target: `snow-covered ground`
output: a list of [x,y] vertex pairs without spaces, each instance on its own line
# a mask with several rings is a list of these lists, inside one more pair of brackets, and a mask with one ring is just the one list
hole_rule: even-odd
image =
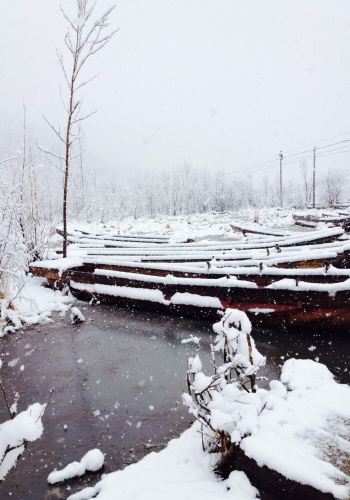
[[[350,390],[348,386],[338,384],[325,366],[308,360],[291,360],[285,362],[280,381],[271,381],[269,391],[260,390],[243,401],[233,400],[229,390],[224,398],[213,401],[213,409],[231,423],[233,411],[236,417],[237,405],[250,406],[250,419],[244,422],[246,431],[237,436],[237,429],[232,430],[232,436],[249,457],[293,480],[333,494],[336,498],[345,499],[349,497],[350,480],[340,465],[333,460],[335,454],[350,455],[346,426],[350,419]],[[135,500],[174,500],[210,500],[223,499],[248,500],[257,498],[258,492],[242,472],[234,471],[227,480],[221,481],[213,474],[213,466],[218,457],[202,451],[199,425],[195,424],[180,437],[170,442],[162,452],[150,454],[138,463],[104,476],[97,484],[71,496],[71,500],[89,499],[96,496],[102,500]],[[235,221],[256,222],[270,228],[290,229],[293,223],[291,210],[266,209],[258,211],[251,209],[238,212],[199,214],[188,216],[142,218],[92,225],[74,224],[74,228],[102,234],[137,234],[167,236],[172,240],[195,239],[232,239],[234,235],[231,226]],[[24,326],[50,322],[53,312],[64,314],[70,311],[73,319],[85,320],[79,311],[71,307],[72,296],[43,287],[41,279],[28,276],[20,292],[13,298],[11,308],[3,301],[2,307],[8,307],[4,316],[9,320],[0,331],[0,336]],[[37,404],[0,426],[0,455],[13,442],[20,447],[10,456],[12,468],[18,456],[24,449],[21,443],[39,438],[42,432],[40,413],[44,408]],[[82,461],[50,474],[48,482],[53,483],[96,469],[95,465],[86,464],[83,457]],[[2,461],[0,472],[4,476],[11,467]],[[26,419],[28,423],[23,428],[15,423]],[[178,294],[177,303],[181,303],[184,294]],[[100,453],[98,465],[104,465]],[[34,432],[26,432],[31,424]],[[125,293],[129,296],[131,290],[126,287]],[[53,243],[59,243],[56,236]]]
[[[283,233],[292,230],[306,230],[306,228],[300,228],[294,224],[293,214],[299,211],[289,208],[284,209],[278,208],[247,208],[234,211],[198,213],[196,214],[171,216],[167,215],[156,215],[152,217],[140,217],[136,218],[130,217],[120,220],[113,220],[102,223],[84,224],[78,221],[70,223],[69,229],[78,229],[103,234],[107,232],[136,235],[168,236],[175,240],[189,238],[198,239],[207,238],[231,238],[234,234],[231,226],[236,222],[247,224],[257,224]],[[322,216],[326,214],[337,217],[340,211],[336,209],[315,209],[304,212],[308,215]]]
[[171,236],[174,240],[187,238],[224,237],[232,238],[233,234],[231,226],[235,220],[242,222],[252,222],[256,221],[263,225],[273,228],[290,228],[294,223],[292,215],[293,212],[289,209],[273,209],[268,208],[259,210],[247,209],[231,212],[218,213],[218,212],[188,215],[164,216],[158,215],[151,218],[143,217],[136,218],[130,217],[124,219],[120,221],[109,221],[105,223],[93,224],[71,223],[70,227],[87,231],[95,231],[101,233],[108,231],[123,234],[136,234],[160,236]]
[[[252,431],[252,435],[242,440],[241,448],[260,465],[265,465],[291,479],[333,494],[335,498],[347,500],[350,494],[350,478],[334,460],[334,454],[341,452],[345,455],[350,453],[349,443],[346,439],[346,422],[350,417],[350,388],[335,382],[332,375],[324,365],[308,360],[292,360],[286,362],[282,371],[281,381],[272,381],[270,392],[262,391],[257,397],[265,401],[264,410],[255,422],[246,422]],[[234,471],[227,480],[221,481],[213,474],[213,467],[219,457],[202,452],[199,425],[195,424],[177,439],[172,440],[164,450],[158,453],[151,453],[139,462],[123,469],[106,475],[95,485],[70,496],[69,500],[87,500],[97,496],[98,500],[164,500],[219,500],[223,499],[248,500],[257,498],[257,491],[242,472]]]
[[88,488],[70,496],[68,500],[81,500],[92,499],[96,494],[99,500],[164,500],[222,500],[226,499],[243,500],[254,500],[257,496],[257,491],[242,472],[233,472],[226,481],[221,481],[216,478],[212,470],[215,458],[204,453],[201,448],[198,425],[195,425],[182,434],[180,438],[172,440],[164,450],[158,453],[151,453],[139,462],[129,466],[122,470],[106,475],[96,486]]
[[8,333],[10,333],[23,326],[28,326],[38,324],[44,324],[52,321],[51,317],[54,312],[64,314],[70,310],[70,305],[73,301],[72,295],[65,295],[59,290],[56,291],[42,286],[45,280],[35,277],[27,276],[21,289],[15,294],[15,298],[11,302],[10,309],[3,299],[1,306],[7,310],[2,313],[2,318],[8,318],[9,322],[4,321],[2,325],[0,323],[0,337]]
[[[251,335],[251,324],[244,312],[228,309],[218,323],[213,327],[217,335],[212,352],[224,353],[224,364],[215,366],[213,375],[209,376],[202,371],[202,364],[198,355],[200,340],[193,337],[188,341],[195,343],[197,355],[188,359],[187,383],[189,392],[183,395],[184,402],[196,419],[196,423],[179,438],[174,440],[160,453],[152,453],[138,463],[105,476],[95,485],[70,496],[70,500],[86,500],[96,496],[102,500],[133,500],[137,498],[144,500],[180,499],[197,500],[213,500],[221,498],[247,499],[256,498],[257,492],[243,473],[234,471],[226,481],[221,481],[213,475],[213,469],[220,457],[217,452],[224,435],[260,466],[265,466],[291,480],[323,492],[332,494],[335,498],[347,500],[350,494],[350,478],[340,459],[350,456],[347,426],[350,419],[350,388],[335,381],[332,374],[325,365],[306,359],[289,359],[283,364],[280,380],[270,380],[269,389],[261,389],[255,386],[255,377],[260,367],[265,364],[265,359],[257,350]],[[245,384],[245,377],[254,377],[254,391],[249,392]]]

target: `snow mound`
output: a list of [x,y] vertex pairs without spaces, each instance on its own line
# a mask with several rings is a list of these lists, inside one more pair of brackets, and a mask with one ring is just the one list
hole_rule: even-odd
[[[341,461],[333,458],[349,455],[348,441],[340,436],[350,433],[346,429],[350,419],[350,387],[337,383],[326,366],[310,360],[289,359],[282,368],[281,382],[273,380],[270,384],[270,391],[259,390],[256,397],[260,399],[263,408],[257,418],[254,432],[240,442],[240,446],[250,458],[254,459],[260,466],[264,465],[299,483],[312,486],[322,492],[329,493],[340,499],[348,499],[350,495],[350,477],[342,470]],[[328,453],[331,448],[333,453]]]
[[98,449],[92,449],[85,454],[79,462],[76,461],[69,464],[61,470],[56,470],[50,473],[47,479],[50,484],[54,484],[60,482],[79,476],[81,476],[87,472],[94,472],[102,468],[104,464],[104,456],[102,452]]
[[80,309],[76,307],[72,307],[71,309],[70,318],[72,324],[77,324],[85,321],[85,318],[83,314],[80,310]]
[[320,363],[316,363],[309,359],[298,359],[291,358],[284,363],[281,375],[281,382],[290,390],[301,390],[316,389],[319,387],[328,383],[332,383],[334,379],[333,375],[326,366]]

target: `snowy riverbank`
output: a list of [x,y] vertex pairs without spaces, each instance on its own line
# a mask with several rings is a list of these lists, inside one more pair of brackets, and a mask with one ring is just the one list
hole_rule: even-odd
[[30,276],[26,276],[19,291],[15,293],[10,305],[5,299],[1,299],[2,315],[3,323],[0,327],[0,337],[12,332],[22,327],[40,324],[45,324],[52,321],[51,317],[54,312],[64,315],[70,309],[70,305],[74,299],[70,294],[64,295],[61,291],[48,288],[42,286],[45,280],[40,278]]

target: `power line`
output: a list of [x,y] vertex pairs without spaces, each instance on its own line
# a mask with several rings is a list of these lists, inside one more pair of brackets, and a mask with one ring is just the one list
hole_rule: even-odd
[[290,154],[288,153],[293,152],[299,149],[311,147],[316,146],[320,143],[325,142],[332,139],[346,135],[350,135],[350,131],[342,133],[322,139],[318,140],[302,146],[293,148],[286,151],[286,154]]
[[[317,154],[317,157],[323,157],[330,156],[334,154],[349,152],[350,150],[349,148],[345,149],[339,149],[334,149],[329,151],[321,152]],[[299,163],[303,160],[309,160],[313,158],[312,154],[309,155],[294,159],[288,161],[288,160],[283,163],[286,165],[294,165]],[[317,152],[317,147],[316,150]]]
[[[324,145],[317,145],[328,140],[349,134],[350,132],[344,132],[344,133],[335,135],[309,144],[302,147],[298,148],[291,149],[292,153],[288,152],[289,151],[283,153],[283,158],[287,160],[292,157],[297,156],[296,161],[283,163],[287,165],[296,163],[301,160],[305,158],[312,158],[312,156],[303,156],[309,153],[313,153],[313,148],[316,147],[316,149],[324,149],[336,145],[350,142],[350,139],[346,139],[332,143]],[[241,170],[245,172],[252,172],[260,169],[266,166],[273,164],[279,160],[279,156],[276,156],[268,160],[251,164],[246,166],[247,167],[242,166]],[[309,146],[313,146],[312,148],[300,151],[295,151],[298,149],[302,149]],[[230,172],[230,175],[237,175],[238,172]]]

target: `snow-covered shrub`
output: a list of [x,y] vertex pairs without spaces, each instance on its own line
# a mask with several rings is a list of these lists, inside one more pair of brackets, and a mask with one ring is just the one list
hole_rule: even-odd
[[[332,374],[325,365],[309,359],[289,359],[282,365],[280,380],[271,380],[266,388],[258,387],[256,382],[260,379],[256,372],[265,364],[265,358],[259,353],[251,336],[251,324],[245,313],[227,308],[221,320],[213,326],[216,336],[215,342],[211,347],[213,374],[205,375],[199,355],[200,343],[189,340],[196,345],[196,354],[188,360],[187,378],[188,392],[183,395],[183,401],[200,425],[203,450],[209,453],[218,453],[220,459],[216,466],[218,472],[235,467],[235,461],[244,455],[258,464],[278,473],[289,480],[310,486],[321,492],[333,494],[336,499],[350,499],[350,478],[345,465],[349,454],[350,388],[345,384],[336,383]],[[222,354],[222,363],[216,363],[215,353]]]
[[[238,442],[241,438],[249,433],[260,410],[260,401],[256,396],[256,375],[260,367],[264,366],[265,359],[256,348],[251,333],[252,326],[248,317],[244,312],[227,308],[220,321],[213,325],[213,329],[216,334],[215,344],[211,346],[211,351],[213,363],[213,374],[209,376],[203,373],[201,361],[198,352],[195,356],[188,359],[187,381],[188,393],[183,394],[183,401],[197,420],[201,423],[203,449],[209,452],[225,454],[230,451],[232,442]],[[214,353],[222,353],[222,363],[217,365]]]
[[47,174],[32,153],[29,154],[29,144],[24,140],[23,148],[15,151],[16,156],[0,161],[1,168],[0,185],[0,293],[1,305],[0,328],[16,328],[14,300],[20,295],[26,279],[30,262],[45,257],[48,247],[48,240],[54,226],[54,217],[51,211],[52,199],[49,195]]
[[27,443],[32,442],[40,438],[43,432],[42,416],[43,416],[46,406],[38,403],[35,403],[17,415],[11,411],[12,418],[0,424],[0,483],[15,465],[18,458],[23,452]]

